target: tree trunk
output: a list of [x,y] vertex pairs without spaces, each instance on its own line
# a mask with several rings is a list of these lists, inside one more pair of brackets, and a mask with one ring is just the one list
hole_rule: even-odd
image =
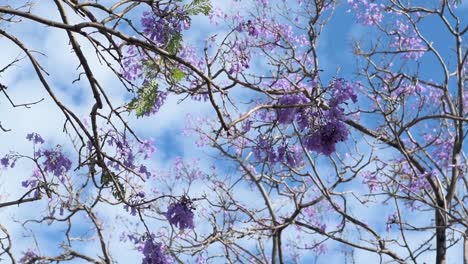
[[442,210],[436,209],[435,211],[436,233],[436,264],[446,264],[446,248],[447,250],[446,243],[446,225],[445,214]]

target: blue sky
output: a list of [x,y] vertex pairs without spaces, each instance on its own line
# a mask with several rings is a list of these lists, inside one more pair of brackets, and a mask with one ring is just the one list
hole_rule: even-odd
[[[25,140],[26,134],[32,131],[40,133],[50,146],[63,143],[67,152],[72,153],[68,138],[62,131],[64,118],[45,93],[25,59],[1,75],[0,81],[9,87],[9,94],[17,104],[44,98],[43,102],[29,109],[21,108],[11,108],[4,100],[0,101],[0,120],[3,126],[12,129],[12,132],[0,134],[0,156],[12,150],[22,153],[32,153],[31,144]],[[143,138],[154,138],[158,149],[152,162],[153,166],[159,169],[168,168],[176,157],[181,156],[188,160],[201,157],[200,167],[206,170],[215,162],[212,157],[213,150],[197,148],[193,142],[194,138],[183,136],[184,120],[187,115],[213,117],[213,112],[208,105],[188,100],[178,104],[179,98],[171,97],[155,117],[137,119],[132,116],[128,117],[132,126]],[[8,29],[35,49],[47,55],[39,58],[50,74],[49,80],[59,97],[83,117],[88,115],[92,100],[86,81],[81,81],[72,85],[71,81],[78,77],[75,70],[78,64],[70,52],[65,33],[57,30],[48,30],[34,23],[24,22]],[[355,60],[351,52],[350,41],[370,36],[368,30],[356,24],[352,13],[346,13],[347,7],[345,3],[339,7],[334,18],[325,29],[320,39],[318,48],[323,70],[322,78],[329,80],[335,76],[338,69],[340,77],[355,79]],[[26,204],[19,207],[1,208],[0,213],[1,223],[7,225],[14,240],[14,251],[18,257],[26,248],[34,248],[33,237],[22,238],[28,232],[13,220],[18,219],[26,219],[37,215],[40,205]],[[24,192],[20,183],[30,176],[32,166],[26,162],[22,162],[12,170],[0,171],[0,202],[16,199]],[[125,212],[119,206],[117,210],[109,206],[103,206],[101,215],[109,228],[107,234],[116,258],[121,263],[132,263],[141,257],[140,253],[132,249],[128,243],[119,243],[117,232],[112,231],[112,219],[116,214]],[[127,97],[118,81],[106,67],[99,64],[97,58],[91,56],[90,60],[97,77],[108,90],[114,102],[123,103]],[[33,228],[42,253],[56,253],[57,238],[61,239],[64,227],[59,225],[37,225]],[[371,223],[378,225],[384,231],[388,208],[377,205],[366,207],[359,207],[359,213]],[[203,37],[210,34],[207,18],[194,18],[192,30],[188,32],[185,41],[199,44]],[[11,46],[5,38],[0,38],[0,45],[2,52],[0,59],[0,68],[20,54],[19,50]],[[343,263],[343,254],[336,254],[342,250],[341,246],[330,244],[329,254],[318,258],[317,263]],[[38,1],[33,12],[43,16],[58,18],[50,11],[55,9],[49,1]],[[357,263],[374,263],[378,257],[357,249],[355,256]],[[460,259],[461,249],[457,247],[449,250],[449,263],[456,263],[455,259]],[[82,222],[78,221],[75,231],[77,235],[88,230],[87,220],[83,218]],[[429,64],[423,66],[426,74],[436,77],[437,68]],[[90,243],[78,246],[84,252],[96,252],[96,246]],[[256,199],[255,195],[240,188],[246,203]],[[360,192],[364,186],[360,185],[360,180],[348,186],[349,190]],[[219,172],[234,173],[232,167],[228,167],[223,163],[219,163]],[[201,193],[209,187],[202,184],[191,189],[195,193]],[[214,5],[226,10],[230,8],[224,1],[216,1]],[[416,243],[423,238],[415,233],[411,238]],[[435,28],[431,35],[441,38],[441,33]],[[91,54],[92,50],[90,46],[83,43],[83,48]],[[458,10],[467,10],[468,5],[465,0],[463,6]],[[449,47],[448,43],[440,41],[441,47]],[[304,258],[303,263],[309,263],[311,256]],[[414,215],[417,222],[421,214]],[[427,262],[431,263],[429,256]]]

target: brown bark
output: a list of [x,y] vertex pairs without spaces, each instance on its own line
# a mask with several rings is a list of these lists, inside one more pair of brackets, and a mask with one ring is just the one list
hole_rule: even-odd
[[436,264],[446,264],[446,249],[447,251],[446,242],[446,221],[445,214],[442,210],[438,209],[437,208],[435,212],[436,230]]

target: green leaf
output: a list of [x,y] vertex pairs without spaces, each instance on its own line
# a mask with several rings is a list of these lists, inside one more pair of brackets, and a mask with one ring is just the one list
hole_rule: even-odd
[[[116,200],[121,201],[122,201],[125,196],[125,190],[123,184],[119,181],[117,179],[117,183],[118,189],[117,187],[113,185],[112,188],[112,194]],[[119,188],[121,192],[119,194]]]
[[195,0],[193,1],[185,7],[186,11],[189,15],[197,15],[201,13],[207,16],[210,12],[212,8],[212,6],[210,2],[210,0]]
[[172,74],[172,78],[173,78],[175,82],[179,82],[180,81],[185,77],[185,73],[178,68],[174,68],[176,69],[173,69]]
[[174,54],[176,54],[182,45],[182,34],[180,33],[175,33],[171,38],[168,43],[166,49],[169,53]]
[[151,110],[155,103],[157,99],[158,95],[158,86],[157,81],[153,80],[138,90],[138,96],[131,101],[128,105],[128,109],[134,110],[137,117],[142,117]]

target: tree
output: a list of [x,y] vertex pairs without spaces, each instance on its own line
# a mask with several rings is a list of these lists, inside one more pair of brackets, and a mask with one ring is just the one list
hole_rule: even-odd
[[[459,1],[349,0],[345,2],[330,0],[233,0],[230,7],[206,0],[165,0],[86,1],[56,0],[47,2],[7,1],[0,9],[0,42],[10,61],[2,61],[0,85],[5,110],[0,115],[2,138],[14,138],[24,127],[8,116],[19,113],[42,119],[46,117],[30,111],[52,103],[55,107],[48,120],[52,130],[63,129],[62,133],[48,138],[31,126],[25,138],[29,151],[19,141],[2,139],[1,177],[6,190],[0,197],[1,260],[13,263],[48,263],[59,262],[125,263],[124,256],[137,256],[142,263],[306,263],[317,262],[444,263],[468,263],[467,159],[465,155],[467,128],[467,87],[466,4]],[[183,133],[154,140],[149,136],[166,115],[173,119],[182,112],[198,112],[203,107],[208,111],[172,121],[184,127]],[[174,157],[179,141],[198,145],[192,156]],[[21,84],[18,69],[32,75],[38,83]],[[54,34],[51,42],[42,45],[43,34]],[[21,232],[27,237],[27,247],[20,247]],[[44,230],[51,232],[47,242]],[[163,113],[172,106],[175,112]]]

